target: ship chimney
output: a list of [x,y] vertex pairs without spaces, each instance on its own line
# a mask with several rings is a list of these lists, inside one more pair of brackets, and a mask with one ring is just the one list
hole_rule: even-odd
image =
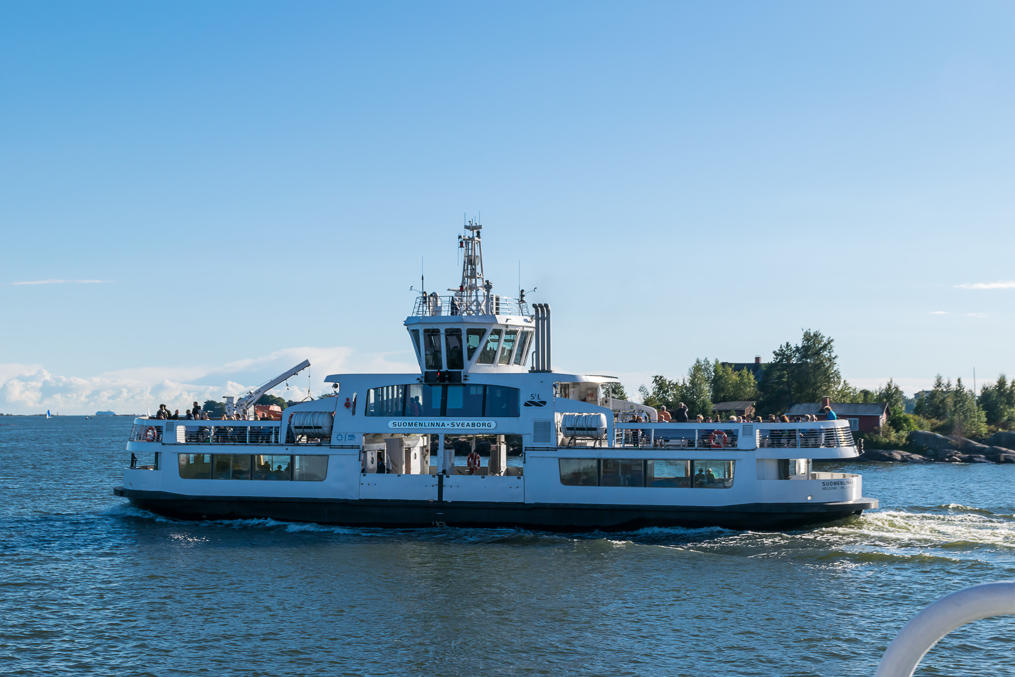
[[550,305],[543,303],[532,304],[535,316],[535,354],[534,365],[531,371],[536,372],[551,372],[551,357],[550,346],[551,342],[550,331]]

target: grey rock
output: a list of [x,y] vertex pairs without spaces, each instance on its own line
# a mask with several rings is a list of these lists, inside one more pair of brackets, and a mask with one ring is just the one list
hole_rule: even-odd
[[940,451],[953,450],[956,445],[952,439],[942,435],[928,431],[914,431],[910,433],[909,442],[915,446],[931,451]]
[[965,456],[965,462],[970,463],[989,463],[992,461],[985,456],[978,454],[969,454]]
[[1015,453],[1004,453],[999,455],[999,456],[996,460],[997,463],[1015,463]]
[[992,445],[1009,449],[1015,449],[1015,431],[998,431],[986,441],[991,445]]

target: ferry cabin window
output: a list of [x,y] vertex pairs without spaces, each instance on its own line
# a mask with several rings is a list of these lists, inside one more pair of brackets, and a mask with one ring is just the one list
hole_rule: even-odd
[[[681,488],[691,487],[710,488],[731,488],[733,483],[734,461],[695,461],[648,459],[558,459],[561,484],[569,486],[611,486]],[[692,466],[695,474],[691,475]]]
[[410,332],[418,359],[421,354],[420,335],[420,331],[417,329],[410,330]]
[[571,486],[598,486],[598,461],[595,459],[558,459],[561,484]]
[[648,460],[646,471],[646,485],[652,487],[686,488],[691,486],[690,475],[690,461],[662,460]]
[[461,385],[437,385],[412,384],[404,386],[385,386],[368,389],[366,416],[413,417],[438,417],[442,416],[459,417],[519,417],[519,390],[511,387],[475,384]]
[[695,460],[693,464],[694,468],[693,486],[704,488],[730,488],[733,482],[734,461],[699,461]]
[[321,455],[296,455],[294,458],[294,474],[293,479],[299,481],[322,481],[327,477],[328,457]]
[[373,388],[368,391],[366,412],[366,416],[386,416],[393,417],[402,415],[405,386],[398,385]]
[[462,347],[462,340],[461,329],[445,329],[445,336],[447,369],[464,369],[464,359]]
[[600,486],[609,486],[640,487],[645,486],[644,461],[640,459],[602,459]]
[[210,479],[212,476],[212,454],[179,454],[179,474],[182,479]]
[[519,340],[519,344],[515,352],[514,364],[519,365],[523,364],[525,360],[531,338],[533,332],[527,330],[522,332]]
[[439,370],[443,369],[441,350],[440,329],[425,329],[423,334],[425,354],[425,364],[427,370]]
[[288,480],[292,479],[292,457],[289,455],[254,455],[254,464],[253,479],[258,480]]
[[408,395],[405,415],[412,417],[435,417],[441,414],[442,387],[416,384],[407,386]]
[[483,416],[484,386],[480,385],[447,385],[446,416],[451,417],[478,417]]
[[478,361],[481,364],[494,364],[498,351],[502,330],[500,329],[492,329],[485,346],[480,353]]
[[471,361],[482,342],[482,339],[485,333],[485,329],[472,328],[467,330],[467,359]]
[[[274,480],[323,481],[327,477],[328,457],[324,455],[290,455],[208,454],[179,454],[179,463],[180,477],[186,479],[247,480],[251,479]],[[252,474],[252,464],[255,469]]]
[[500,365],[509,365],[511,361],[512,353],[515,345],[518,332],[517,330],[508,330],[505,334],[499,362]]
[[519,393],[518,389],[508,387],[491,385],[486,387],[486,398],[485,415],[492,417],[519,417]]

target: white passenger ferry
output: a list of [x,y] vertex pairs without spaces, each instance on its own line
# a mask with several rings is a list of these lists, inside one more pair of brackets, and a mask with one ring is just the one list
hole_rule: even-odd
[[[551,370],[550,306],[512,299],[494,294],[483,272],[481,225],[470,222],[458,239],[463,262],[460,285],[445,296],[421,291],[405,324],[419,363],[418,374],[337,374],[326,376],[336,395],[289,406],[280,420],[135,420],[127,446],[132,461],[116,494],[143,508],[172,517],[201,519],[258,518],[367,526],[498,525],[557,530],[630,529],[649,525],[716,526],[743,529],[779,529],[843,518],[877,506],[877,500],[862,497],[860,475],[812,471],[814,459],[849,459],[858,456],[847,421],[796,423],[660,423],[654,408],[609,397],[607,387],[618,381],[610,376],[561,373]],[[228,407],[248,419],[256,396],[309,363],[304,363]]]

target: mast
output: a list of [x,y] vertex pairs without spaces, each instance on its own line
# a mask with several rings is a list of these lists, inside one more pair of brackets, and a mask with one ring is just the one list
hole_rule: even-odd
[[479,315],[492,314],[490,302],[492,283],[485,279],[483,264],[481,234],[482,225],[474,219],[470,219],[464,227],[468,234],[459,236],[459,246],[463,251],[461,283],[457,290],[449,290],[454,292],[454,299],[459,315]]

